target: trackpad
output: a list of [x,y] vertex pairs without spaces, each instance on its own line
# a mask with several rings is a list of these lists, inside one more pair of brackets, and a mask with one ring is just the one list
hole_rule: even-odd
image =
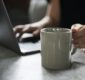
[[26,43],[22,42],[24,43],[19,43],[19,46],[22,53],[24,53],[29,52],[27,53],[39,51],[41,50],[41,46],[40,41],[38,41],[34,43],[32,42],[24,42]]

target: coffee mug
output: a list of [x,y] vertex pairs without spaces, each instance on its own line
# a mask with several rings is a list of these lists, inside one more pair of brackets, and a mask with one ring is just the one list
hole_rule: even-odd
[[58,69],[56,70],[62,69],[66,69],[70,67],[71,65],[71,57],[72,53],[71,55],[72,48],[71,50],[72,44],[72,40],[71,42],[72,38],[72,31],[70,29],[64,28],[43,28],[40,33],[41,43],[41,58],[42,64],[45,68],[52,69]]

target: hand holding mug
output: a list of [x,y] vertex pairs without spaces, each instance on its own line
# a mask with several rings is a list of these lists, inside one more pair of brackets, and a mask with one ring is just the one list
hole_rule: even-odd
[[71,28],[72,30],[72,35],[74,47],[79,48],[85,48],[85,25],[78,24],[74,24],[74,26],[73,24]]

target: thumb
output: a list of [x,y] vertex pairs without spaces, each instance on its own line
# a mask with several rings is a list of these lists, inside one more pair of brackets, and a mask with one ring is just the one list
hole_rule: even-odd
[[40,36],[40,30],[38,30],[40,29],[36,30],[33,32],[33,36],[38,37]]
[[80,30],[82,26],[82,24],[74,24],[74,26],[73,24],[71,28],[72,32],[76,32]]

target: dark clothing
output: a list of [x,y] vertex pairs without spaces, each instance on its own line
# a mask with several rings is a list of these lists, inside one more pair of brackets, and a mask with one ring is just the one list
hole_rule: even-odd
[[50,0],[47,0],[47,2],[50,2]]
[[63,27],[67,27],[70,28],[72,24],[78,23],[85,24],[85,0],[61,0],[61,21],[60,25]]
[[61,0],[60,4],[61,10],[61,18],[60,25],[61,27],[65,27],[70,28],[72,24],[78,23],[85,24],[85,0]]

